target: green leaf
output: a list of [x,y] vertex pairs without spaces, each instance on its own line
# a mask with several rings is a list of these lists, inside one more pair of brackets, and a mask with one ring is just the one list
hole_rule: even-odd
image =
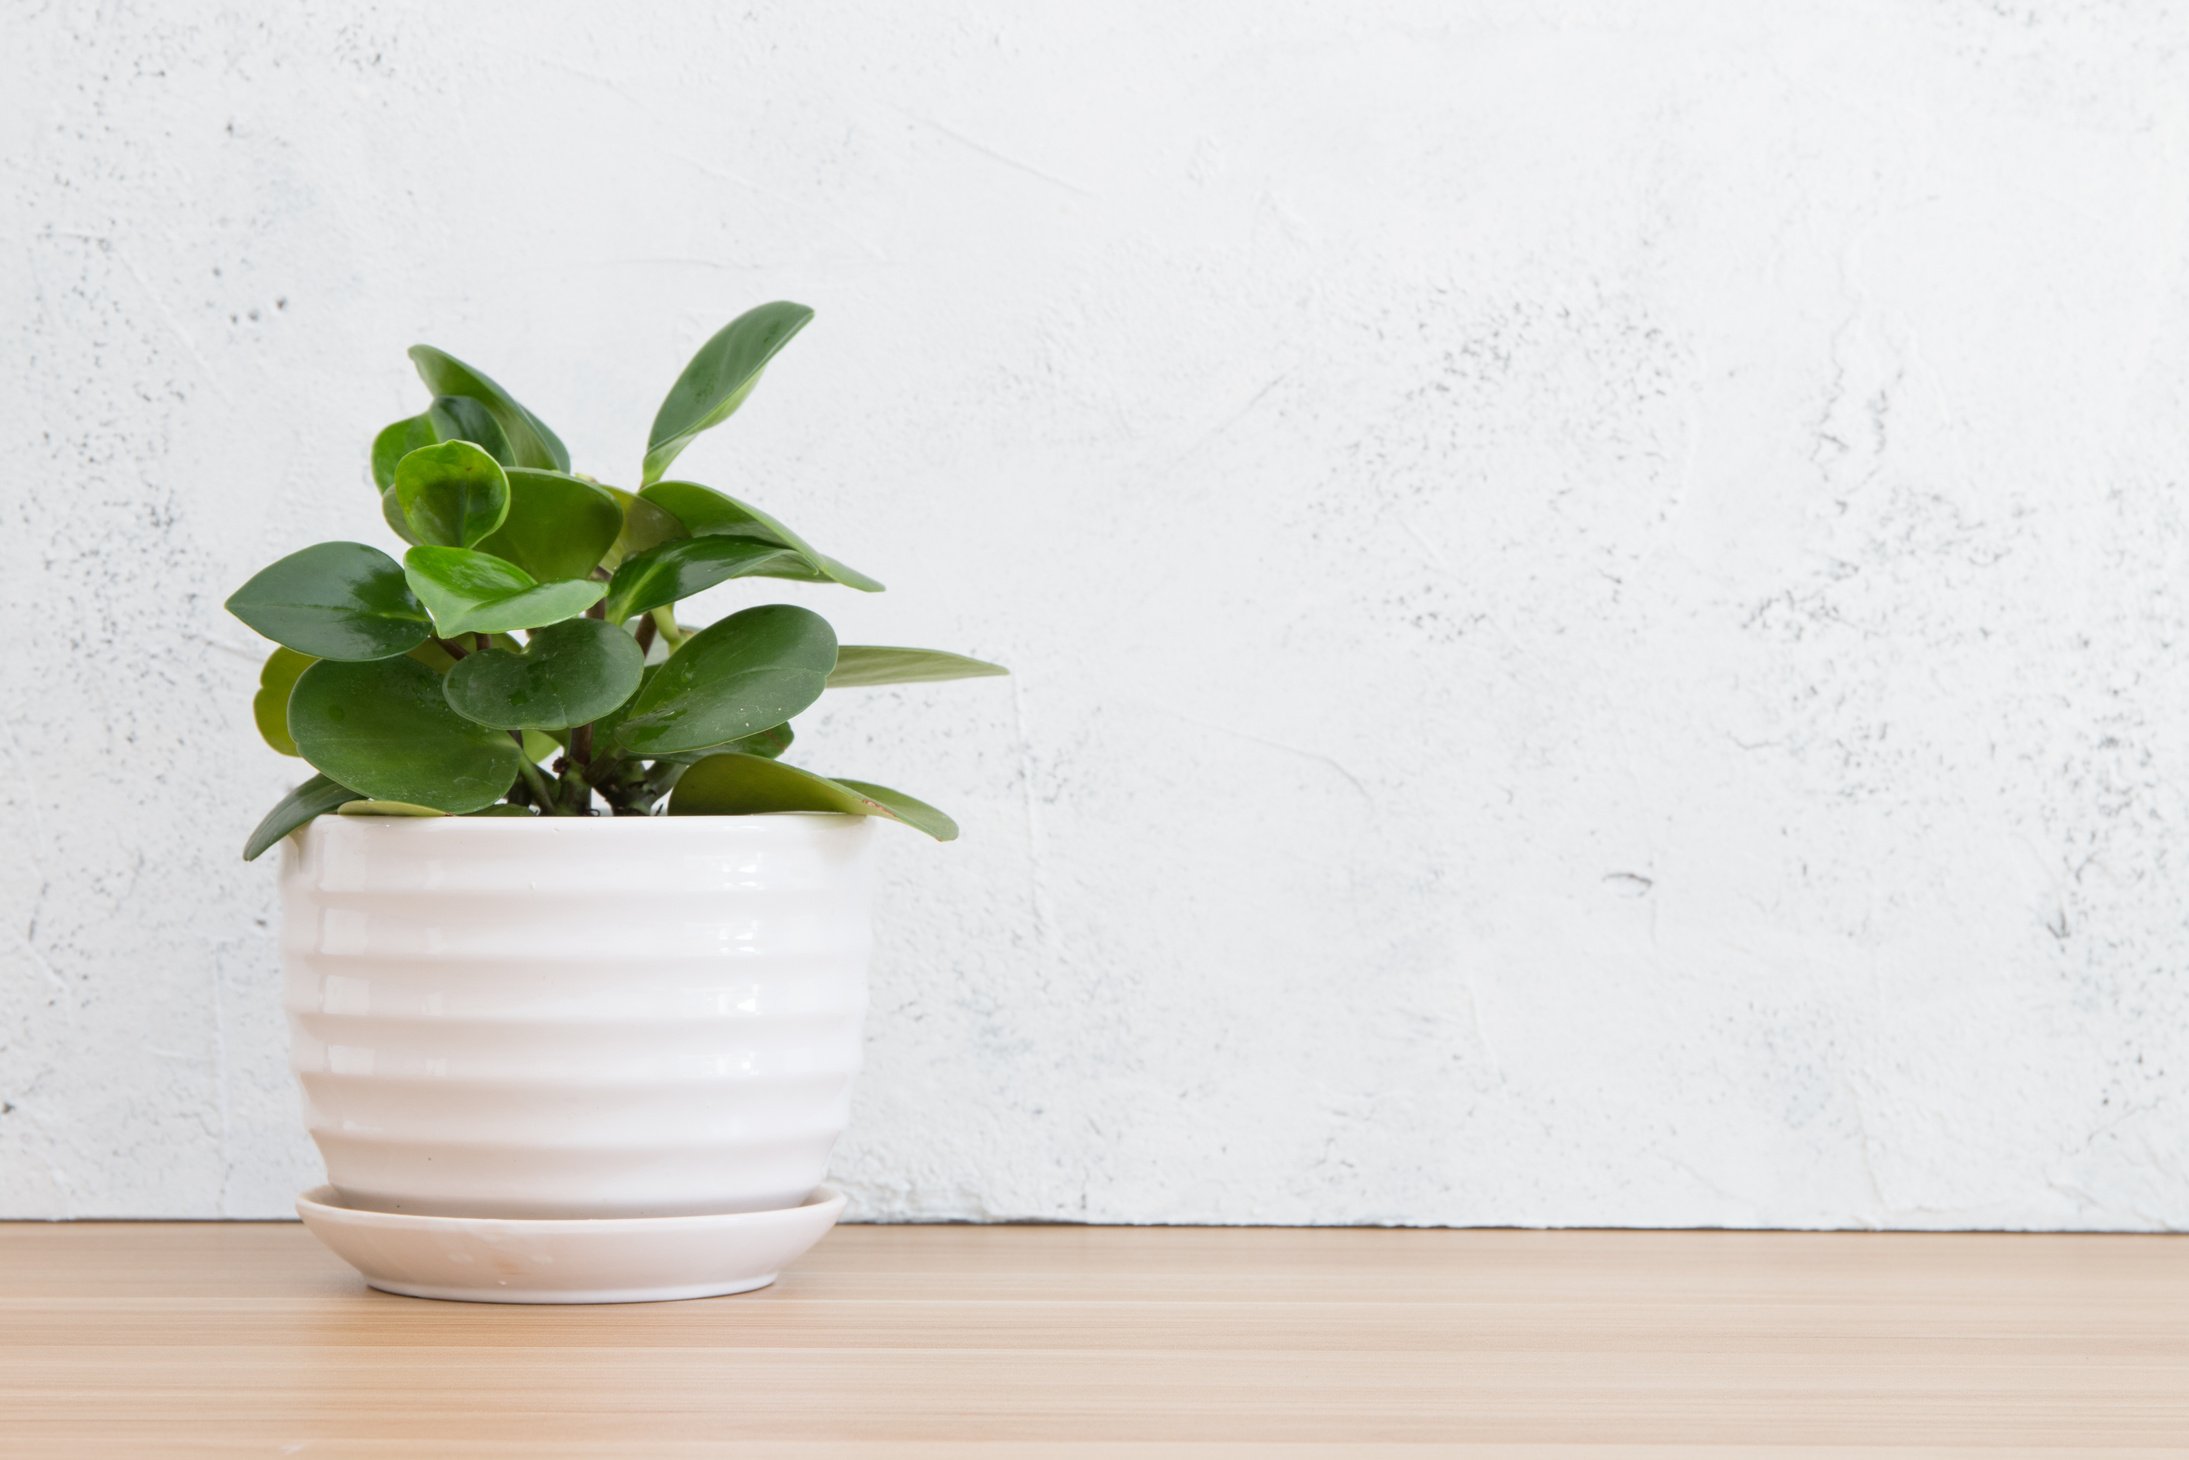
[[874,807],[880,808],[879,813],[919,830],[942,842],[954,840],[959,834],[959,826],[946,812],[908,794],[879,784],[846,777],[833,777],[834,781]]
[[645,656],[629,634],[598,619],[577,618],[539,629],[519,653],[494,650],[469,655],[449,669],[443,687],[451,707],[469,720],[503,729],[554,730],[590,723],[625,703],[639,687]]
[[943,842],[956,838],[959,829],[947,814],[907,794],[866,782],[825,777],[758,756],[731,753],[712,756],[687,769],[677,782],[667,807],[670,815],[728,815],[807,811],[880,816],[914,827]]
[[623,525],[623,510],[607,489],[563,473],[514,467],[506,473],[509,495],[507,514],[499,529],[476,545],[480,550],[509,561],[541,581],[586,577],[613,545]]
[[728,418],[750,393],[765,365],[814,317],[811,308],[780,300],[754,308],[732,321],[700,348],[665,397],[651,428],[641,484],[654,483],[694,437]]
[[350,801],[337,809],[337,814],[347,816],[370,816],[432,818],[442,817],[448,814],[434,808],[398,801],[371,799]]
[[[410,652],[408,657],[424,665],[437,674],[444,675],[458,661],[436,642],[430,640]],[[527,730],[523,732],[523,755],[536,763],[545,761],[561,750],[561,743],[555,738],[537,731]],[[489,647],[514,652],[521,650],[522,644],[508,633],[489,635]]]
[[479,401],[460,396],[438,396],[425,414],[437,440],[442,442],[462,441],[477,445],[505,467],[515,464],[515,457],[507,437],[487,407]]
[[436,396],[451,396],[476,401],[486,409],[506,437],[513,465],[567,472],[570,467],[569,454],[555,434],[493,380],[463,362],[429,345],[416,345],[408,352],[421,378]]
[[304,671],[290,699],[290,728],[305,759],[331,778],[371,799],[404,802],[452,813],[473,811],[503,798],[517,775],[517,748],[506,733],[463,718],[444,699],[441,676],[410,658],[401,657],[364,664],[322,662]]
[[664,508],[620,488],[603,487],[617,502],[623,513],[622,528],[604,559],[605,565],[613,570],[632,557],[662,543],[689,536],[681,522]]
[[883,646],[845,645],[839,647],[837,663],[829,678],[829,688],[866,687],[906,683],[935,682],[1009,674],[1003,666],[943,651]]
[[[712,755],[736,752],[774,759],[784,753],[795,739],[791,725],[783,724],[718,745],[680,752],[653,753],[649,758],[655,766],[691,765]],[[611,720],[604,720],[596,724],[597,743],[606,743],[613,731]]]
[[498,633],[544,626],[577,616],[601,598],[608,585],[592,580],[569,580],[541,583],[513,564],[480,551],[424,544],[408,550],[404,562],[409,584],[430,612],[438,633],[444,638],[466,633]]
[[466,441],[450,441],[412,451],[397,464],[394,489],[410,539],[417,543],[466,548],[475,546],[501,526],[510,509],[510,486],[502,466],[481,447]]
[[382,495],[381,508],[384,522],[398,537],[408,544],[418,544],[421,540],[414,532],[406,520],[395,488],[391,485]]
[[623,719],[644,695],[645,689],[660,670],[661,664],[647,664],[642,669],[639,689],[634,697],[614,709],[596,717],[594,723],[595,745],[604,748],[614,744],[617,731]]
[[646,681],[615,733],[618,743],[625,749],[648,757],[716,747],[781,724],[810,706],[820,695],[835,658],[835,635],[825,620],[811,611],[790,605],[768,605],[741,611],[701,631],[676,650]]
[[323,775],[316,775],[288,793],[267,814],[249,836],[244,851],[244,861],[252,861],[297,828],[320,815],[333,811],[358,798],[356,793]]
[[427,613],[406,583],[403,569],[384,553],[360,543],[338,542],[315,545],[285,557],[258,573],[226,601],[227,610],[264,637],[315,658],[348,661],[378,660],[402,654],[428,638]]
[[258,691],[253,700],[254,719],[265,742],[282,755],[297,756],[299,752],[288,730],[287,701],[297,679],[316,659],[283,646],[276,646],[262,668]]
[[617,568],[604,601],[604,612],[611,622],[619,622],[738,577],[764,575],[763,569],[781,559],[796,559],[789,550],[760,542],[719,536],[669,541],[630,558]]
[[794,532],[759,509],[700,484],[682,481],[656,483],[643,491],[641,498],[670,512],[693,537],[724,536],[765,543],[789,549],[800,561],[787,563],[763,575],[803,581],[834,582],[871,592],[883,590],[881,582],[817,551]]
[[780,757],[794,741],[794,733],[790,725],[784,724],[729,743],[723,749],[725,753],[734,752],[774,759]]
[[371,454],[371,469],[375,484],[383,492],[393,487],[396,464],[412,450],[431,445],[440,439],[428,415],[423,414],[397,421],[382,429],[374,439]]

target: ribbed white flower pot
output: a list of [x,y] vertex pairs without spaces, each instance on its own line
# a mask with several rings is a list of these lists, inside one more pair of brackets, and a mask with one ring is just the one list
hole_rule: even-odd
[[334,1200],[351,1209],[432,1217],[541,1219],[687,1217],[796,1209],[821,1186],[831,1146],[845,1126],[866,1001],[873,829],[863,817],[778,816],[585,819],[320,817],[287,843],[282,877],[287,1005],[310,1133],[324,1155]]

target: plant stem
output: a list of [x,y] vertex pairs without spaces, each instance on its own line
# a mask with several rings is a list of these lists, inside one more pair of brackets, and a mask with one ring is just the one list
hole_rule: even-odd
[[592,725],[589,723],[573,728],[569,744],[571,760],[585,778],[590,782],[594,781],[593,747]]
[[509,732],[520,750],[520,769],[530,791],[544,814],[561,814],[550,787],[538,767],[524,751],[523,733],[514,730]]
[[453,659],[462,659],[469,652],[454,641],[436,636],[431,641]]
[[684,643],[688,637],[676,624],[672,605],[651,610],[651,620],[673,651]]
[[491,647],[491,637],[484,633],[475,633],[474,640],[476,651],[483,652]]
[[650,614],[639,619],[635,634],[636,642],[642,653],[650,649],[656,637],[657,625]]
[[563,806],[566,814],[588,816],[592,809],[593,788],[576,765],[567,762],[558,783],[564,794]]
[[655,764],[642,780],[633,802],[645,811],[650,811],[652,805],[670,792],[687,767],[669,762],[660,762]]

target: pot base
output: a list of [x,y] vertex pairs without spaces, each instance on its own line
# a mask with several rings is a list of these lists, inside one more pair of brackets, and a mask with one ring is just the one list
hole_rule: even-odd
[[800,1206],[771,1211],[705,1216],[559,1220],[439,1217],[367,1211],[339,1205],[331,1188],[322,1186],[298,1197],[297,1212],[314,1236],[363,1275],[370,1287],[398,1295],[458,1301],[546,1304],[650,1302],[721,1296],[763,1288],[834,1225],[846,1202],[839,1190],[823,1185]]

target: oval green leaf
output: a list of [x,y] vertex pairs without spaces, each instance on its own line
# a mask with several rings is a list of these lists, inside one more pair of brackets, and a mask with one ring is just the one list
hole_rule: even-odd
[[721,329],[696,353],[664,399],[651,428],[641,484],[655,483],[692,438],[730,417],[749,394],[765,365],[814,317],[811,308],[782,300],[753,308]]
[[578,618],[541,628],[518,653],[495,650],[470,654],[447,671],[443,687],[450,706],[469,720],[501,729],[559,730],[590,723],[625,703],[639,687],[645,656],[629,634],[598,619]]
[[311,666],[299,679],[289,704],[290,729],[304,758],[329,778],[371,799],[404,802],[452,813],[473,811],[502,799],[517,775],[517,747],[506,733],[462,718],[445,701],[441,676],[410,658],[402,657],[369,663],[322,663]]
[[540,583],[514,564],[480,551],[424,544],[408,550],[403,564],[409,584],[430,613],[437,632],[444,638],[466,633],[500,633],[543,626],[578,616],[604,595],[607,585],[593,580],[569,580]]
[[298,756],[299,752],[288,729],[287,702],[296,680],[316,659],[283,646],[277,646],[263,665],[258,689],[253,702],[254,719],[263,738],[270,747],[287,756]]
[[468,441],[449,441],[412,451],[397,464],[394,489],[410,539],[417,543],[466,548],[476,545],[502,525],[510,506],[510,487],[502,466],[482,448]]
[[476,401],[484,407],[504,433],[514,465],[566,472],[571,468],[567,451],[552,431],[493,380],[463,362],[429,345],[416,345],[408,352],[420,377],[436,396],[451,396]]
[[949,815],[907,794],[871,783],[822,776],[758,756],[732,753],[712,756],[687,769],[673,788],[668,807],[670,815],[732,815],[803,811],[880,816],[909,825],[943,842],[956,838],[959,829]]
[[607,619],[617,623],[738,577],[766,575],[764,569],[780,560],[797,558],[790,550],[758,541],[718,536],[673,540],[636,555],[616,569],[603,605]]
[[227,610],[263,636],[313,658],[366,662],[403,654],[428,638],[428,615],[408,585],[402,567],[380,550],[354,542],[317,544],[285,557],[258,573],[226,601]]
[[[439,675],[444,675],[458,661],[433,640],[429,640],[407,655]],[[537,731],[527,730],[522,732],[524,756],[536,763],[546,761],[563,748],[555,737]],[[489,635],[489,648],[516,652],[522,647],[521,642],[507,633]]]
[[478,446],[505,467],[514,465],[514,453],[504,432],[487,407],[479,401],[460,396],[438,396],[425,414],[438,442],[464,441]]
[[383,493],[393,486],[395,469],[401,458],[413,450],[434,444],[440,439],[426,413],[397,421],[382,429],[375,438],[371,452],[371,470],[376,487]]
[[646,681],[615,733],[621,747],[646,756],[687,752],[720,745],[783,724],[818,699],[835,658],[836,637],[824,618],[792,605],[766,605],[739,612],[701,631],[676,650]]
[[829,678],[829,688],[864,687],[909,683],[940,682],[976,677],[1007,675],[1009,671],[1001,665],[942,651],[886,646],[847,645],[839,647],[837,663]]
[[498,530],[476,544],[479,550],[512,562],[541,581],[586,577],[605,556],[623,527],[623,509],[606,489],[573,476],[539,469],[513,468],[506,473],[509,496],[507,514]]
[[864,591],[883,591],[881,582],[817,551],[799,535],[761,510],[708,487],[685,481],[655,483],[642,491],[641,498],[669,512],[693,537],[724,536],[766,543],[788,549],[797,557],[762,575],[799,581],[835,582]]
[[294,830],[320,815],[339,810],[341,806],[358,799],[357,793],[323,775],[316,775],[288,793],[271,809],[248,837],[243,856],[245,861],[252,861]]

